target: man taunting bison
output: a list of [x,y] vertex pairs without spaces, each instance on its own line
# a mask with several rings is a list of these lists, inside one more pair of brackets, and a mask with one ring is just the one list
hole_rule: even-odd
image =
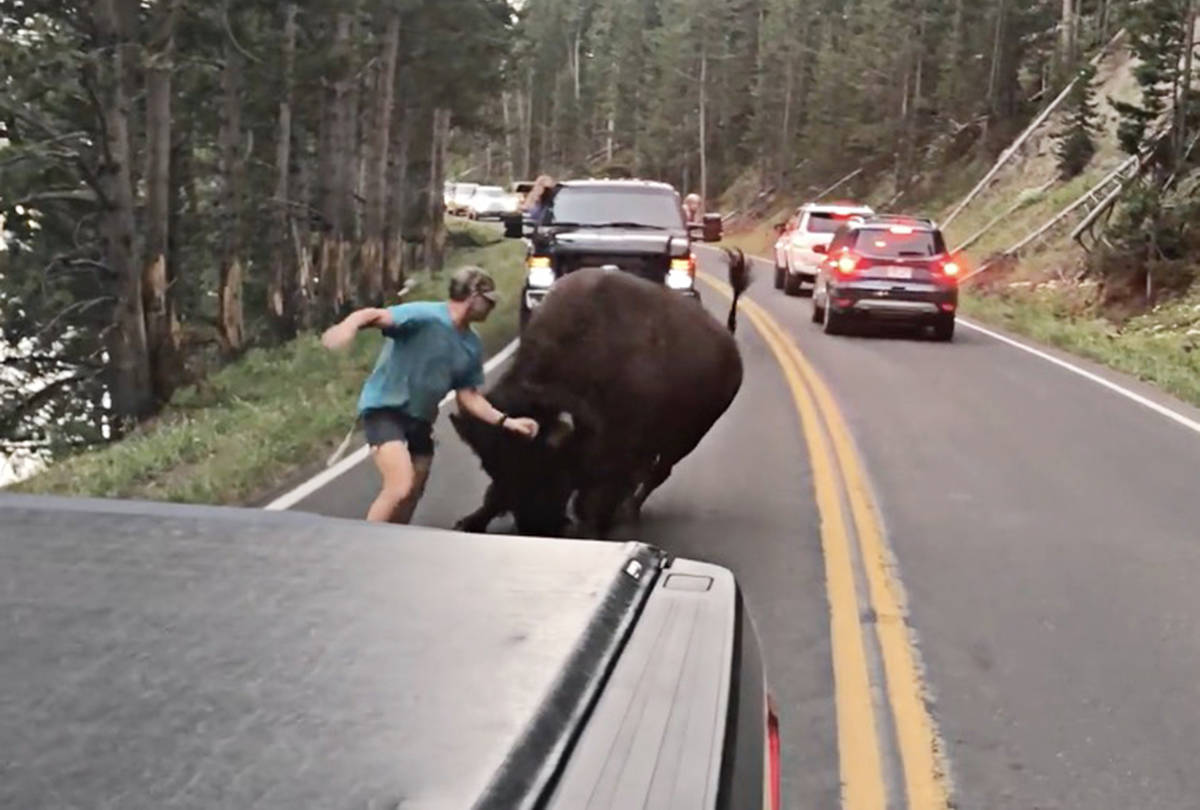
[[487,393],[487,400],[502,411],[530,416],[540,424],[539,439],[530,442],[463,412],[450,417],[457,431],[479,458],[491,481],[480,508],[457,523],[459,529],[483,533],[495,517],[512,512],[520,534],[561,536],[569,526],[568,507],[573,497],[579,535],[605,537],[620,514],[637,514],[646,498],[670,476],[673,466],[690,453],[736,397],[744,374],[735,339],[737,299],[749,284],[748,263],[740,250],[727,251],[734,300],[724,327],[695,302],[628,273],[610,269],[582,269],[565,276],[556,283],[524,333],[513,365]]

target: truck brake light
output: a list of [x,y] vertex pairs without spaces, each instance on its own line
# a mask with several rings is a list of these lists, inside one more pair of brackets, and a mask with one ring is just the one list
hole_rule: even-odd
[[695,276],[696,270],[696,258],[694,254],[690,254],[686,257],[680,257],[671,259],[670,270],[677,271],[685,272],[692,276]]
[[770,810],[782,810],[781,789],[781,753],[779,721],[771,698],[768,694],[766,701],[768,776],[769,806]]

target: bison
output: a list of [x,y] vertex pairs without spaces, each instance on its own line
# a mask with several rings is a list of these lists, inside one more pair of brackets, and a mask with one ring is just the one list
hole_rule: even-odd
[[450,417],[457,431],[475,453],[492,480],[480,509],[460,520],[455,528],[482,533],[497,516],[511,511],[521,534],[559,536],[568,527],[567,509],[572,496],[581,534],[606,537],[620,512],[636,513],[649,495],[668,478],[674,465],[691,452],[731,403],[742,383],[743,369],[735,339],[737,299],[749,284],[748,264],[742,251],[727,251],[734,298],[724,327],[693,301],[656,284],[614,269],[579,269],[558,281],[524,332],[514,363],[486,395],[503,412],[534,417],[542,427],[539,438],[531,442],[462,413]]

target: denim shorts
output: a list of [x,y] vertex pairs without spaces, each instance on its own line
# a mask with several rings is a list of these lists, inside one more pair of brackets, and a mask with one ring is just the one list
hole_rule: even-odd
[[434,455],[433,428],[432,423],[411,416],[399,408],[380,408],[364,411],[361,416],[367,443],[370,447],[376,447],[391,441],[402,441],[407,445],[410,455],[416,457],[425,457]]

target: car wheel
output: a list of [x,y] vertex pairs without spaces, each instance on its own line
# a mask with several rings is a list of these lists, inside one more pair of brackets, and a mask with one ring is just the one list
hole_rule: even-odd
[[845,333],[845,322],[847,318],[846,314],[838,313],[831,307],[826,306],[823,311],[823,330],[826,335],[839,335]]
[[775,289],[779,290],[783,289],[786,275],[786,269],[777,265],[775,269]]
[[953,340],[956,320],[954,314],[939,316],[934,325],[933,332],[934,340],[941,342],[949,342]]
[[784,282],[784,291],[787,296],[796,296],[800,295],[801,291],[800,287],[801,283],[799,276],[792,273],[786,272]]

